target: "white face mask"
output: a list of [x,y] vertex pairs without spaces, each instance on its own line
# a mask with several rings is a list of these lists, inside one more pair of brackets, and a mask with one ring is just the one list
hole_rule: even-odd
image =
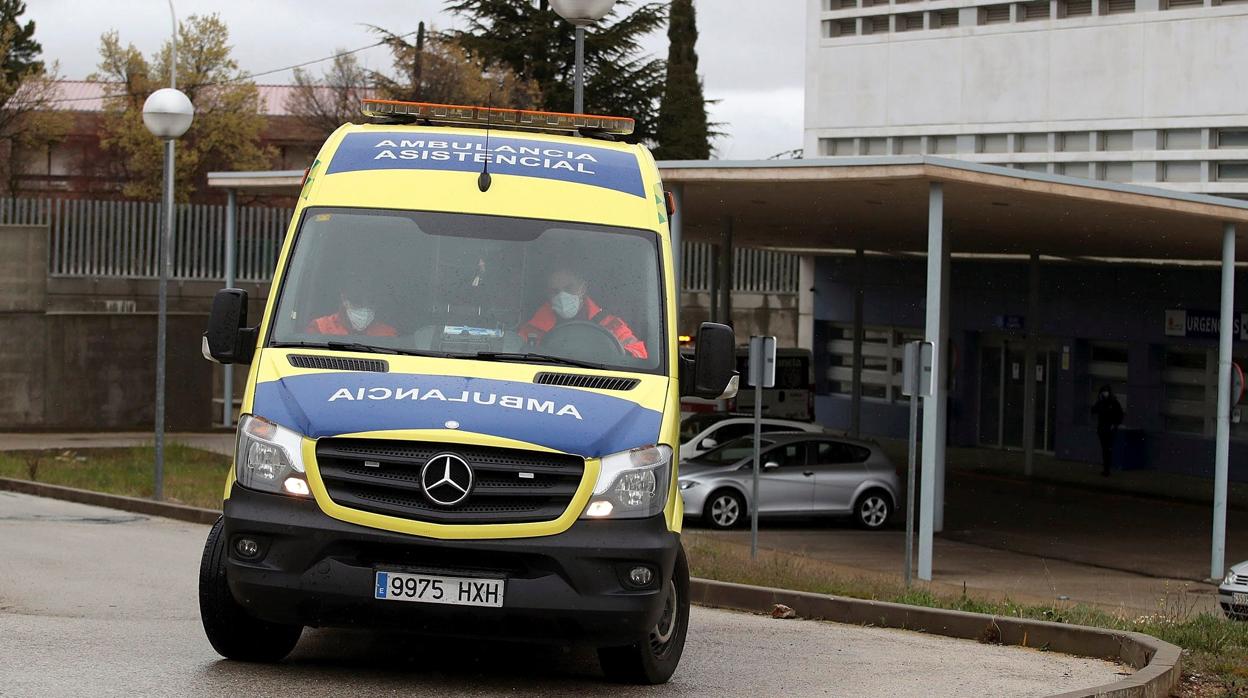
[[373,321],[376,313],[370,308],[360,308],[348,307],[347,312],[348,318],[351,325],[355,331],[362,331],[370,325]]
[[552,297],[550,302],[553,311],[560,317],[564,319],[570,319],[576,316],[580,309],[581,303],[581,296],[564,291],[559,291]]

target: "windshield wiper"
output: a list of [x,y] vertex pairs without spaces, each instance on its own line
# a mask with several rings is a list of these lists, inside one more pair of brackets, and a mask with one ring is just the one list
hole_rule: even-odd
[[332,341],[322,342],[292,341],[288,342],[272,342],[271,347],[295,347],[325,349],[340,351],[353,351],[357,352],[444,358],[452,356],[451,354],[444,352],[399,349],[356,342]]
[[546,354],[527,352],[523,353],[486,351],[488,352],[478,352],[474,355],[468,355],[469,358],[475,358],[490,361],[508,361],[538,363],[549,363],[593,369],[606,370],[610,368],[603,364],[577,360]]

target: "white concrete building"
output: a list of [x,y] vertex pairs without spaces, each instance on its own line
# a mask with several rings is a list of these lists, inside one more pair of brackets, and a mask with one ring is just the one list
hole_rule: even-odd
[[987,0],[807,0],[807,55],[804,147],[807,156],[938,154],[1028,170],[1122,182],[1147,183],[1184,191],[1248,198],[1248,0],[1038,0],[1018,3]]

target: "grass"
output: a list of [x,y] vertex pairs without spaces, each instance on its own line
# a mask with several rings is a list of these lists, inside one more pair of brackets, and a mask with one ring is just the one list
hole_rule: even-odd
[[[143,447],[1,452],[0,457],[0,477],[23,479],[114,494],[150,498],[154,490],[154,447]],[[166,501],[201,507],[220,509],[223,488],[231,459],[226,456],[177,444],[167,444],[165,449],[164,496]]]
[[806,591],[846,597],[1049,621],[1144,633],[1184,648],[1184,682],[1180,696],[1227,696],[1248,695],[1248,622],[1238,622],[1204,612],[1194,613],[1186,592],[1177,592],[1159,600],[1156,612],[1138,617],[1125,617],[1082,605],[1053,606],[1020,604],[1007,601],[988,601],[963,595],[940,595],[922,588],[906,588],[902,583],[862,577],[849,577],[816,560],[772,551],[760,551],[757,561],[751,561],[746,546],[695,535],[683,536],[693,576],[731,582]]
[[[942,595],[923,588],[906,589],[901,583],[875,578],[846,576],[820,561],[774,551],[760,551],[758,561],[751,561],[746,547],[690,533],[683,538],[695,577],[857,598],[1141,632],[1174,644],[1185,649],[1183,696],[1248,695],[1248,622],[1237,622],[1205,613],[1195,613],[1185,591],[1160,598],[1156,612],[1143,616],[1125,617],[1082,605],[1034,605],[978,599],[965,595]],[[152,497],[154,452],[152,447],[0,452],[0,477],[17,478],[136,497]],[[230,457],[171,443],[166,447],[165,498],[172,502],[218,509]]]

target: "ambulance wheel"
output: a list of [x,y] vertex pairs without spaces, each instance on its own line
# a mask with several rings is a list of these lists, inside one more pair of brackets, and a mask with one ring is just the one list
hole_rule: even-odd
[[233,598],[226,581],[225,558],[227,554],[223,528],[223,519],[219,518],[209,533],[202,558],[199,581],[199,596],[201,621],[209,642],[218,653],[228,659],[252,662],[278,662],[293,650],[302,632],[302,626],[271,623],[254,618]]
[[685,645],[689,613],[689,570],[683,547],[678,552],[675,569],[665,588],[663,612],[655,626],[639,641],[624,647],[599,648],[598,652],[601,668],[608,679],[620,683],[647,685],[666,683],[677,668]]

